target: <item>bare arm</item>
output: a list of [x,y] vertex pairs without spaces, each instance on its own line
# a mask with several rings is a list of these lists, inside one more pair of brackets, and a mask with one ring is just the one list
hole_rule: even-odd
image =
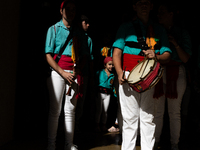
[[114,48],[113,57],[113,61],[115,68],[116,71],[118,76],[119,84],[121,84],[122,85],[125,81],[126,83],[126,78],[124,75],[124,79],[122,78],[123,74],[122,66],[121,65],[122,54],[122,50],[121,50],[118,48]]
[[181,59],[182,62],[187,63],[188,59],[189,61],[190,55],[183,50],[178,44],[176,47],[175,47],[180,59]]
[[69,82],[70,85],[73,81],[74,82],[73,78],[74,80],[74,75],[70,73],[64,71],[55,61],[52,57],[51,54],[46,54],[46,59],[49,65],[59,74],[66,80]]
[[143,50],[143,51],[146,56],[147,54],[149,58],[155,58],[156,56],[157,61],[161,63],[162,64],[168,63],[170,60],[170,53],[168,52],[164,52],[163,54],[159,55],[155,55],[154,51],[149,49],[150,50],[145,50],[147,51]]
[[185,63],[189,60],[190,56],[190,55],[183,50],[178,44],[173,36],[169,35],[169,42],[170,42],[174,45],[179,57],[181,61]]
[[171,54],[168,52],[164,52],[164,53],[160,55],[156,55],[156,57],[159,63],[160,62],[161,64],[165,64],[169,62],[171,57]]

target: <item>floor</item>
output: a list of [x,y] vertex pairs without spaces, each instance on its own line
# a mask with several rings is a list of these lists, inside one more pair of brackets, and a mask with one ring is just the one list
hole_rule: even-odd
[[[80,132],[75,132],[74,144],[78,145],[79,150],[121,150],[122,136],[119,132],[115,133],[96,133],[93,129],[94,125],[91,124],[91,120],[88,114],[93,117],[93,110],[91,111],[89,110],[83,118],[81,124]],[[188,119],[182,118],[182,125],[179,146],[179,150],[200,150],[200,120],[198,116],[199,112],[199,107],[200,105],[195,103],[195,107],[191,107],[190,112],[187,118]],[[47,145],[46,138],[47,136],[39,132],[39,135],[34,138],[30,138],[31,134],[30,128],[26,137],[22,136],[18,139],[7,144],[0,148],[0,150],[46,150]],[[159,150],[170,150],[170,140],[169,123],[169,119],[167,115],[165,115],[164,120],[163,133],[162,131],[161,140],[159,144]],[[63,120],[62,115],[61,115],[60,124],[58,132],[57,141],[57,150],[63,150],[64,140],[63,130],[64,131],[62,124],[64,123],[61,120]],[[136,150],[140,150],[140,139],[138,136]],[[43,132],[47,129],[45,127],[40,131]],[[32,133],[36,131],[37,130],[33,130]],[[38,135],[38,133],[35,134]]]
[[[80,132],[75,134],[74,143],[79,146],[79,150],[120,150],[121,148],[121,141],[122,137],[120,133],[119,132],[115,133],[98,133],[90,131],[86,131],[88,132]],[[13,141],[2,147],[0,147],[1,150],[45,150],[46,148],[46,139],[40,138],[36,139],[26,139]],[[181,134],[181,136],[179,146],[180,150],[200,150],[200,134],[195,133],[191,134],[191,133],[186,132]],[[170,145],[168,132],[167,130],[162,134],[161,141],[159,148],[161,150],[170,150]],[[64,136],[60,133],[58,134],[57,143],[57,150],[62,150],[64,141],[63,142]],[[139,138],[138,137],[136,150],[140,150]]]

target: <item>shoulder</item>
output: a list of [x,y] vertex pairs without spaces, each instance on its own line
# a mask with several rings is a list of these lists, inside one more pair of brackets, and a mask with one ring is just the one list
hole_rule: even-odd
[[99,79],[103,79],[104,77],[104,69],[100,70],[99,69],[96,73],[96,74]]
[[57,28],[61,27],[61,21],[58,22],[52,25],[48,28],[48,31],[56,31]]
[[92,40],[90,36],[88,36],[88,41],[91,42],[92,42]]
[[175,31],[182,36],[184,35],[187,36],[188,35],[189,37],[189,33],[188,30],[183,27],[176,26],[175,25],[173,30]]
[[154,30],[158,32],[164,32],[165,30],[165,28],[161,25],[157,23],[154,22],[153,25]]
[[105,70],[103,69],[99,70],[95,73],[99,74],[103,72]]
[[123,37],[130,34],[131,33],[129,32],[134,30],[133,23],[131,22],[127,22],[122,24],[121,24],[119,28],[118,29],[117,33],[117,37]]
[[60,21],[54,24],[53,26],[58,27],[64,26],[63,25],[63,23],[61,19]]
[[128,30],[128,29],[133,27],[133,22],[127,22],[122,24],[121,24],[119,28],[119,29],[123,29]]
[[106,73],[104,69],[101,69],[100,72],[102,74]]

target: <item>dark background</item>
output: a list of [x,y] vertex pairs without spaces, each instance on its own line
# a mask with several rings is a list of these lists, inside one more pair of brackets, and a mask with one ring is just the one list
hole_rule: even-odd
[[[50,1],[26,2],[28,1],[21,2],[21,9],[20,16],[21,14],[20,25],[20,49],[18,57],[19,57],[17,80],[16,114],[15,121],[15,136],[23,136],[27,134],[38,136],[38,133],[45,133],[48,108],[48,100],[45,77],[44,66],[45,68],[44,57],[44,46],[47,29],[61,19],[61,16],[59,11],[60,5],[62,1],[58,1],[48,0]],[[119,1],[110,1],[106,0],[98,1],[87,0],[83,1],[80,0],[77,4],[78,4],[78,13],[87,15],[90,20],[90,25],[89,34],[93,40],[94,44],[94,53],[99,51],[98,46],[101,41],[102,35],[101,33],[108,31],[115,34],[120,24],[127,20],[131,19],[132,8],[131,2],[129,0]],[[184,18],[185,27],[189,30],[192,36],[199,30],[196,26],[194,29],[195,24],[193,23],[197,23],[198,19],[195,19],[195,9],[191,9],[193,5],[187,3],[181,2],[179,5],[183,14]],[[156,10],[158,6],[158,3],[155,3],[155,8],[151,15],[152,15],[152,19],[156,20]]]
[[[24,137],[31,138],[46,137],[48,106],[48,93],[46,85],[45,68],[46,66],[44,58],[44,48],[47,29],[52,25],[61,20],[61,16],[59,10],[62,0],[37,0],[33,1],[21,0],[16,6],[15,3],[9,2],[4,9],[9,9],[9,13],[6,18],[11,19],[15,18],[18,22],[17,27],[13,28],[12,24],[8,24],[8,28],[13,32],[8,35],[16,34],[12,30],[18,30],[17,43],[14,49],[16,62],[14,69],[16,71],[13,75],[15,80],[13,88],[14,88],[13,104],[12,108],[14,112],[12,117],[14,121],[11,121],[11,131],[12,131],[10,140]],[[79,14],[85,14],[90,20],[90,28],[88,32],[89,36],[92,38],[94,45],[94,54],[98,54],[99,50],[99,45],[101,45],[102,33],[109,31],[115,36],[117,30],[121,23],[131,19],[132,9],[131,0],[115,1],[103,0],[99,1],[89,0],[77,0]],[[183,19],[184,25],[191,35],[193,46],[193,55],[191,60],[192,67],[196,66],[197,55],[199,42],[199,12],[198,1],[177,1],[181,11]],[[90,124],[90,120],[88,118],[91,99],[87,100],[86,101],[84,117],[88,119],[88,124]],[[154,9],[152,12],[152,19],[156,21],[156,16],[159,0],[154,2]],[[1,84],[8,84],[3,79]],[[10,104],[6,104],[0,107],[6,107]],[[19,10],[18,14],[13,13],[17,10]],[[4,55],[5,59],[11,57]],[[7,26],[6,21],[4,21],[4,26]],[[3,63],[1,66],[5,66]],[[194,71],[194,68],[190,69]]]

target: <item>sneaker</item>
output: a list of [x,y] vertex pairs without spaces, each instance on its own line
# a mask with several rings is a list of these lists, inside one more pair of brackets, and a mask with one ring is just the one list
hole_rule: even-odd
[[179,144],[172,144],[171,146],[171,150],[179,150],[178,145]]
[[78,150],[78,146],[76,145],[72,145],[71,148],[71,150]]
[[47,150],[55,150],[55,148],[56,150],[55,145],[48,145]]

